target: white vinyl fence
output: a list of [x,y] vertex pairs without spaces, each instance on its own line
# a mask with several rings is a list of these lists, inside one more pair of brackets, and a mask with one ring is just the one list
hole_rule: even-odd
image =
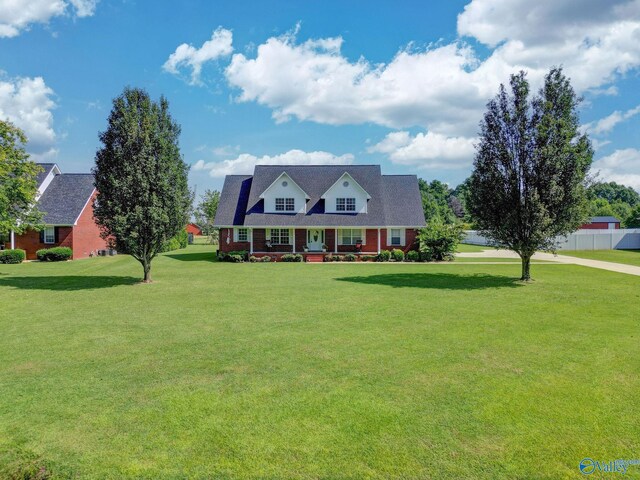
[[[558,237],[559,245],[559,250],[597,250],[620,249],[640,249],[640,229],[605,229],[603,230],[596,229],[592,230],[579,230],[566,237]],[[470,230],[465,232],[464,243],[476,245],[490,245],[490,242],[476,231]]]

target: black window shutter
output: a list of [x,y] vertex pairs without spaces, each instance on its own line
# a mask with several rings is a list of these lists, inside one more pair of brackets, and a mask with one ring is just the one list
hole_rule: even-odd
[[57,244],[59,241],[59,227],[54,227],[54,242]]
[[39,238],[40,236],[39,241],[40,243],[44,243],[44,229],[39,232]]

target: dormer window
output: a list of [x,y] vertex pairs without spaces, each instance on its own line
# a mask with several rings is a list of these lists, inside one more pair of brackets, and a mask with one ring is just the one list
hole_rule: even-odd
[[295,198],[275,198],[275,211],[295,211]]
[[336,198],[336,211],[356,211],[356,198]]

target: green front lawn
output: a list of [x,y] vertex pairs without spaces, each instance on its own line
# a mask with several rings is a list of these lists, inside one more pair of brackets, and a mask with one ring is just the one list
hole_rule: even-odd
[[[126,256],[50,264],[0,265],[0,479],[25,468],[44,468],[55,478],[105,479],[262,478],[336,479],[387,478],[481,479],[582,478],[577,465],[583,457],[605,460],[638,458],[640,450],[640,358],[638,354],[640,278],[570,265],[534,265],[535,282],[525,286],[516,281],[520,265],[229,264],[212,262],[211,246],[191,246],[187,251],[165,254],[153,263],[154,284],[137,285],[142,268]],[[640,467],[630,466],[627,476],[640,475]]]
[[640,266],[640,250],[604,250],[582,251],[576,251],[560,250],[557,254],[572,256],[580,258],[605,261]]
[[491,247],[485,246],[475,245],[462,243],[458,245],[457,250],[458,254],[459,253],[480,252],[491,249]]

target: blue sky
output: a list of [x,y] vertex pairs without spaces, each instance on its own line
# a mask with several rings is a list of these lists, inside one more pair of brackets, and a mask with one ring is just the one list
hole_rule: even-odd
[[583,99],[581,121],[597,147],[594,166],[601,178],[640,187],[640,0],[558,0],[541,2],[490,0],[426,2],[215,2],[205,1],[167,2],[108,0],[29,0],[30,9],[19,8],[7,0],[0,0],[0,118],[11,120],[26,131],[30,139],[29,150],[37,160],[57,162],[66,172],[90,170],[113,98],[127,85],[146,88],[153,97],[167,96],[173,116],[182,126],[181,147],[185,160],[193,165],[189,180],[200,194],[207,188],[220,188],[226,173],[250,173],[256,163],[381,163],[385,173],[415,173],[428,180],[438,178],[454,186],[470,174],[477,128],[485,104],[509,74],[525,68],[535,88],[551,65],[563,65]]

